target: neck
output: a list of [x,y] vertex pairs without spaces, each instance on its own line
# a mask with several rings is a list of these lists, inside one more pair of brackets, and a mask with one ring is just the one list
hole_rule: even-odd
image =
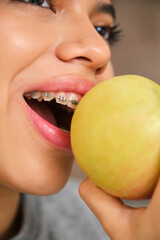
[[0,240],[5,240],[9,239],[15,235],[18,231],[20,226],[19,215],[19,201],[20,197],[19,193],[15,192],[12,191],[12,190],[1,187],[0,188]]

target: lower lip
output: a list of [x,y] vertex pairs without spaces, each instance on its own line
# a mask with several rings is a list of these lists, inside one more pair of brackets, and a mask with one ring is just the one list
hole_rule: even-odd
[[62,150],[69,151],[71,151],[71,145],[70,138],[70,134],[65,132],[57,127],[51,124],[41,117],[34,111],[32,109],[25,101],[26,108],[28,113],[31,120],[34,124],[37,129],[45,139],[49,141],[52,145]]

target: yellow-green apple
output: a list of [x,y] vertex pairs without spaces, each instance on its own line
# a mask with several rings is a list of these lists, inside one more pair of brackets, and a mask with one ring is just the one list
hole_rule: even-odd
[[110,194],[125,199],[145,199],[150,198],[152,194],[160,174],[160,86],[154,82],[146,78],[135,75],[127,75],[123,76],[118,76],[100,83],[91,89],[81,100],[73,116],[71,126],[71,141],[73,153],[79,165],[82,169],[97,185]]

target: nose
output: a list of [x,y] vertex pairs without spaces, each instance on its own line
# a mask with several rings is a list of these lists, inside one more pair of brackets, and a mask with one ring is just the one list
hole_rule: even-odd
[[86,67],[96,70],[100,70],[106,67],[111,57],[111,53],[110,48],[108,44],[98,33],[89,19],[86,19],[82,21],[78,20],[76,24],[76,22],[70,21],[66,22],[63,26],[63,28],[60,40],[56,47],[55,52],[56,56],[62,61],[75,63],[77,64],[81,64]]

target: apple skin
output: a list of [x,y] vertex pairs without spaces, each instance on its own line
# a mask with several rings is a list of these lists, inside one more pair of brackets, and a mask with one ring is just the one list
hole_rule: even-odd
[[125,199],[133,199],[138,200],[151,198],[154,189],[159,177],[160,171],[160,86],[154,82],[146,78],[135,75],[120,76],[101,82],[90,90],[82,99],[78,105],[73,116],[71,126],[71,143],[74,156],[80,167],[89,177],[95,183],[106,192],[114,196]]

